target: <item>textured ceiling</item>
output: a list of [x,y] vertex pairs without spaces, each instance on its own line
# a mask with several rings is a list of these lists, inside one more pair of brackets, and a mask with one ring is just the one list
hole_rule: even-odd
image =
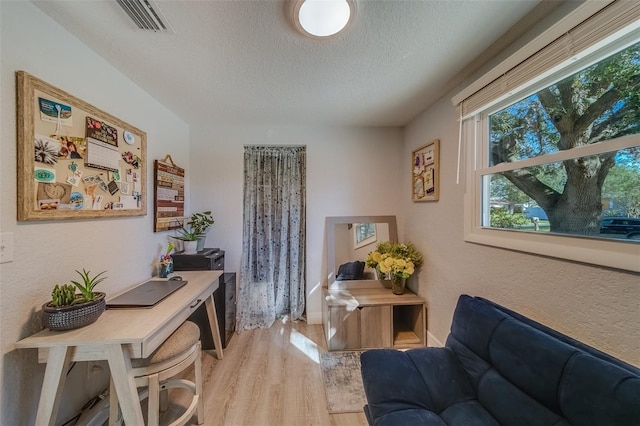
[[139,30],[113,0],[69,1],[33,1],[41,9],[189,124],[206,123],[299,125],[403,126],[458,83],[453,78],[511,27],[538,4],[539,0],[477,0],[467,1],[445,0],[358,0],[356,19],[347,31],[330,40],[315,40],[301,36],[288,19],[289,2],[273,0],[198,1],[186,0],[159,1],[160,7],[177,33],[150,33]]

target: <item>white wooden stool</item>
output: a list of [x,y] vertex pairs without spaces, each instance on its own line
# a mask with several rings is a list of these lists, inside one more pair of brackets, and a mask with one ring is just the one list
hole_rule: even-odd
[[[202,424],[204,420],[204,415],[202,395],[201,348],[199,327],[192,322],[186,321],[148,358],[131,359],[132,369],[137,387],[148,387],[148,417],[147,422],[149,426],[157,426],[159,421],[159,411],[167,409],[167,389],[181,387],[194,393],[191,403],[183,415],[173,422],[170,426],[184,425],[192,416],[197,411],[198,424]],[[118,402],[114,384],[112,379],[110,386],[109,425],[121,424]],[[167,380],[183,371],[194,363],[195,373],[195,383],[184,379]]]

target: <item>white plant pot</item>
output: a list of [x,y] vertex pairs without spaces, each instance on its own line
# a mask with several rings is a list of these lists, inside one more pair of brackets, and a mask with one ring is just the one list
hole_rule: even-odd
[[196,241],[183,241],[184,250],[184,254],[196,254],[197,252],[197,246],[198,242]]

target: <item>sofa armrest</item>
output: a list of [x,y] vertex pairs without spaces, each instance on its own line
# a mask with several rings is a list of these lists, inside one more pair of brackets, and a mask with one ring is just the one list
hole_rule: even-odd
[[373,349],[361,354],[361,370],[364,387],[370,413],[374,419],[399,410],[424,409],[438,414],[453,404],[475,398],[475,393],[460,363],[453,352],[447,348],[419,348],[403,352],[389,349]]

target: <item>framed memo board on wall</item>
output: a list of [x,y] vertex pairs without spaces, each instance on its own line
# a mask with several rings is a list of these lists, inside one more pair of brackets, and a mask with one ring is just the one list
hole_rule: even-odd
[[412,162],[411,166],[412,180],[412,199],[414,202],[427,201],[439,201],[439,140],[435,139],[424,146],[412,152]]
[[186,218],[184,215],[184,184],[185,170],[177,166],[173,161],[169,154],[162,160],[154,160],[154,232],[159,232],[172,230],[182,228]]
[[23,71],[18,71],[16,75],[17,91],[17,130],[18,158],[17,177],[19,221],[102,218],[146,215],[146,133],[127,123]]

